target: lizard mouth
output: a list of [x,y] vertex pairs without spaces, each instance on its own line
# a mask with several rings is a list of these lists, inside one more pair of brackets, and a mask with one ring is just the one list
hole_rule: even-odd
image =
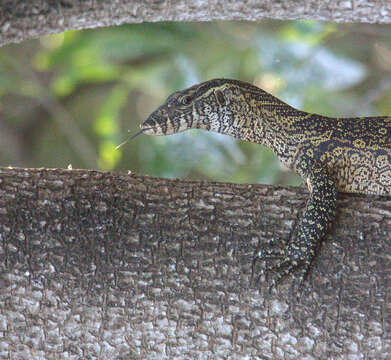
[[151,117],[148,118],[148,119],[141,124],[140,123],[141,132],[147,135],[156,135],[160,133],[159,131],[160,127],[158,123]]
[[150,127],[146,127],[142,126],[140,132],[139,131],[140,135],[142,133],[148,135],[154,135],[156,133],[154,129],[155,128]]
[[141,130],[144,134],[149,135],[166,135],[168,122],[165,120],[164,122],[162,117],[161,117],[156,118],[156,116],[153,112],[140,126]]

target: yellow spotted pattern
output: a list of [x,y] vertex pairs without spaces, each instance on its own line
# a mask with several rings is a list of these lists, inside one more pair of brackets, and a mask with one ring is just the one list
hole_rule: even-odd
[[291,240],[278,248],[269,248],[261,249],[257,259],[266,260],[279,259],[276,263],[269,265],[267,269],[276,271],[276,281],[294,270],[301,268],[304,275],[308,270],[318,247],[335,217],[337,191],[344,192],[383,195],[391,195],[391,117],[331,118],[298,110],[251,84],[236,80],[224,79],[214,79],[173,94],[141,125],[145,133],[151,135],[166,135],[194,128],[203,129],[233,136],[239,139],[268,146],[284,164],[300,175],[308,185],[310,196],[303,216]]

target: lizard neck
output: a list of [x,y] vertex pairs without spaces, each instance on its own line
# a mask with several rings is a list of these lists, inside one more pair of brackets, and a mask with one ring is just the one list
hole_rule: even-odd
[[270,94],[256,87],[247,88],[238,95],[232,105],[231,120],[228,125],[219,127],[218,132],[233,136],[239,139],[253,142],[264,145],[271,149],[284,164],[290,168],[294,168],[293,162],[299,145],[304,139],[307,133],[306,122],[312,115],[306,112],[298,110],[281,101]]

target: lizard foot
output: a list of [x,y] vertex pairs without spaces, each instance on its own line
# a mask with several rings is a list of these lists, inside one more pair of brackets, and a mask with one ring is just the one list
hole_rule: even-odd
[[325,236],[329,226],[335,217],[336,202],[337,190],[335,182],[328,173],[327,167],[319,163],[314,162],[309,170],[307,180],[311,194],[306,206],[304,213],[289,243],[283,243],[281,248],[273,248],[262,249],[256,256],[257,260],[269,260],[278,259],[277,263],[266,268],[268,272],[272,271],[276,273],[275,281],[273,283],[272,287],[278,284],[283,277],[299,269],[303,269],[303,275],[299,277],[300,281],[300,286],[309,270],[311,263],[322,240]]
[[301,287],[310,267],[312,260],[315,255],[315,251],[312,247],[308,248],[295,246],[295,243],[291,243],[282,248],[272,248],[260,250],[253,261],[278,260],[277,262],[266,267],[267,278],[271,272],[274,274],[274,278],[270,287],[269,292],[279,284],[283,278],[299,270],[300,270],[298,281],[299,287]]

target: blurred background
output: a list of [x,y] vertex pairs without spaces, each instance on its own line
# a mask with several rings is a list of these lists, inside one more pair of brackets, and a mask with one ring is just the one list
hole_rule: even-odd
[[125,171],[154,176],[225,181],[242,183],[299,184],[300,180],[281,165],[269,150],[259,145],[237,141],[227,136],[194,130],[166,137],[152,137],[141,135],[119,149],[114,148],[130,134],[137,131],[140,123],[173,92],[202,81],[217,77],[235,78],[254,83],[291,105],[306,111],[332,116],[391,115],[391,26],[358,24],[343,25],[310,21],[263,21],[256,23],[239,22],[139,24],[66,33],[0,48],[0,166],[77,168]]

